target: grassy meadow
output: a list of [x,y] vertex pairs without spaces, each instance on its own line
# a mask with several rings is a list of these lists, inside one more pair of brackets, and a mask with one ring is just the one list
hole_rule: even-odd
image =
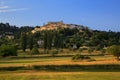
[[120,72],[37,72],[31,71],[23,72],[25,71],[21,72],[20,71],[18,72],[0,72],[0,80],[119,80],[120,78],[119,73],[120,75]]
[[[75,62],[71,60],[72,56],[78,53],[78,51],[73,52],[68,50],[64,50],[64,52],[56,55],[57,56],[52,56],[49,54],[43,54],[33,55],[29,55],[29,51],[26,52],[28,53],[25,53],[21,51],[19,51],[19,53],[18,57],[12,57],[0,58],[0,68],[9,67],[29,66],[33,66],[35,65],[39,66],[43,65],[98,65],[111,64],[116,64],[120,65],[120,61],[116,61],[114,58],[114,56],[110,55],[100,56],[98,51],[94,52],[93,52],[91,56],[85,51],[81,54],[85,55],[89,55],[92,58],[96,60],[94,61],[89,62],[87,61],[77,61]],[[120,75],[120,72],[118,71],[108,71],[110,70],[104,71],[96,71],[98,70],[92,71],[69,71],[71,72],[63,71],[50,71],[28,70],[18,70],[14,71],[0,71],[0,80],[119,80],[120,78],[119,73]]]

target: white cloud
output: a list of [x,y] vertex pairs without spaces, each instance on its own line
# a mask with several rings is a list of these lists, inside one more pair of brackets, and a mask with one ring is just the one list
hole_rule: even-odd
[[0,13],[12,12],[21,11],[29,9],[27,8],[13,8],[10,6],[4,4],[7,2],[3,1],[0,1]]
[[0,9],[5,9],[9,8],[9,6],[0,6]]
[[16,9],[0,9],[0,13],[7,12],[11,12],[20,11],[27,10],[27,8],[20,8]]

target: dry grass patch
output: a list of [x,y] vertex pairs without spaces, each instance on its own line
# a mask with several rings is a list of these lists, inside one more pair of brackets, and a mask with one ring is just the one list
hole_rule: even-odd
[[26,72],[11,72],[13,73],[9,72],[0,72],[0,80],[119,80],[120,78],[119,73],[120,75],[120,72],[39,72],[30,71]]
[[14,66],[12,67],[17,66],[26,66],[39,65],[96,65],[109,64],[120,64],[120,61],[113,60],[105,61],[99,61],[85,62],[81,61],[83,62],[74,62],[70,60],[66,60],[68,61],[64,60],[62,61],[53,61],[41,62],[27,63],[25,63],[21,64],[23,63],[18,64],[20,63],[10,64],[0,64],[0,67],[10,67]]
[[45,57],[41,58],[28,58],[14,59],[6,59],[0,60],[0,67],[4,67],[17,66],[22,66],[37,65],[77,65],[75,64],[82,65],[88,65],[103,64],[120,64],[120,61],[118,61],[114,60],[114,57],[110,55],[106,55],[108,56],[93,56],[91,57],[97,61],[86,62],[88,61],[83,61],[73,62],[71,59],[71,57],[49,57],[45,58],[47,57],[43,58]]

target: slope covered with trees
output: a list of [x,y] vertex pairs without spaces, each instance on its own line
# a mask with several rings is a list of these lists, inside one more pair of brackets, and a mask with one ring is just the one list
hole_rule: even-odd
[[[3,24],[5,23],[0,23],[0,45],[5,44],[13,44],[18,46],[18,48],[23,49],[24,52],[28,47],[31,51],[34,45],[36,45],[39,47],[46,49],[44,50],[49,50],[53,48],[56,48],[57,50],[65,48],[74,48],[78,49],[83,46],[92,47],[98,50],[99,50],[105,47],[115,45],[119,45],[120,43],[120,32],[104,31],[92,30],[86,27],[81,29],[82,28],[66,28],[55,30],[45,30],[37,32],[33,34],[30,32],[35,28],[28,26],[24,26],[19,28],[19,27],[14,26],[10,26],[9,23]],[[12,40],[7,38],[6,36],[8,36],[10,32],[14,37]]]

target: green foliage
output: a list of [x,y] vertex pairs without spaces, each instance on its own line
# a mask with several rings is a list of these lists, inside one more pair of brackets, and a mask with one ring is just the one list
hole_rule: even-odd
[[[70,29],[70,28],[61,29],[61,28],[57,30],[51,30],[41,31],[34,34],[33,33],[33,37],[29,38],[31,37],[27,38],[26,36],[30,35],[28,34],[35,28],[28,26],[23,26],[19,28],[19,27],[9,25],[9,23],[0,23],[0,36],[2,36],[2,38],[0,40],[0,45],[5,44],[17,44],[21,47],[23,51],[25,51],[27,47],[27,43],[28,43],[28,47],[29,47],[31,51],[33,47],[33,42],[35,43],[39,40],[45,41],[44,42],[44,46],[40,46],[45,48],[43,49],[49,49],[49,50],[53,47],[57,49],[62,48],[68,48],[73,46],[74,43],[77,47],[77,49],[81,46],[85,46],[90,47],[88,46],[95,47],[96,47],[97,50],[99,50],[103,48],[105,45],[106,47],[108,46],[120,44],[120,32],[116,32],[108,31],[110,32],[103,31],[91,30],[88,28],[84,26],[82,26],[78,29],[79,28],[74,28]],[[7,40],[5,36],[7,32],[8,34],[9,32],[13,34],[12,35],[16,38],[15,39],[11,41]],[[60,26],[55,26],[58,27]],[[20,44],[21,42],[21,45],[18,44]]]
[[101,55],[104,55],[106,52],[106,50],[104,49],[101,50]]
[[50,50],[52,46],[52,40],[53,42],[52,38],[53,39],[52,31],[44,31],[43,39],[44,43],[44,47],[45,51],[46,49]]
[[21,33],[21,47],[24,52],[26,51],[27,45],[27,37],[26,33]]
[[100,46],[96,46],[95,50],[101,50],[101,47]]
[[54,43],[54,47],[57,49],[62,48],[63,42],[63,35],[61,34],[57,31],[55,32],[54,33],[54,40],[53,38]]
[[93,48],[89,48],[88,50],[88,54],[89,52],[90,54],[95,50]]
[[91,59],[89,56],[79,55],[81,54],[76,54],[76,55],[72,57],[72,61],[73,60],[77,61],[78,60]]
[[19,28],[19,31],[27,33],[27,32],[31,32],[34,28],[30,26],[23,26]]
[[119,60],[120,52],[120,46],[116,45],[114,45],[110,47],[107,49],[107,52],[112,54],[117,57],[117,60]]
[[0,56],[4,57],[11,56],[17,56],[17,50],[15,46],[7,45],[2,45],[0,48]]
[[32,55],[39,54],[39,50],[35,47],[34,47],[31,52]]
[[52,50],[51,52],[51,56],[54,56],[58,54],[58,50]]
[[33,48],[34,43],[33,42],[33,36],[30,32],[29,39],[29,49],[32,50]]

